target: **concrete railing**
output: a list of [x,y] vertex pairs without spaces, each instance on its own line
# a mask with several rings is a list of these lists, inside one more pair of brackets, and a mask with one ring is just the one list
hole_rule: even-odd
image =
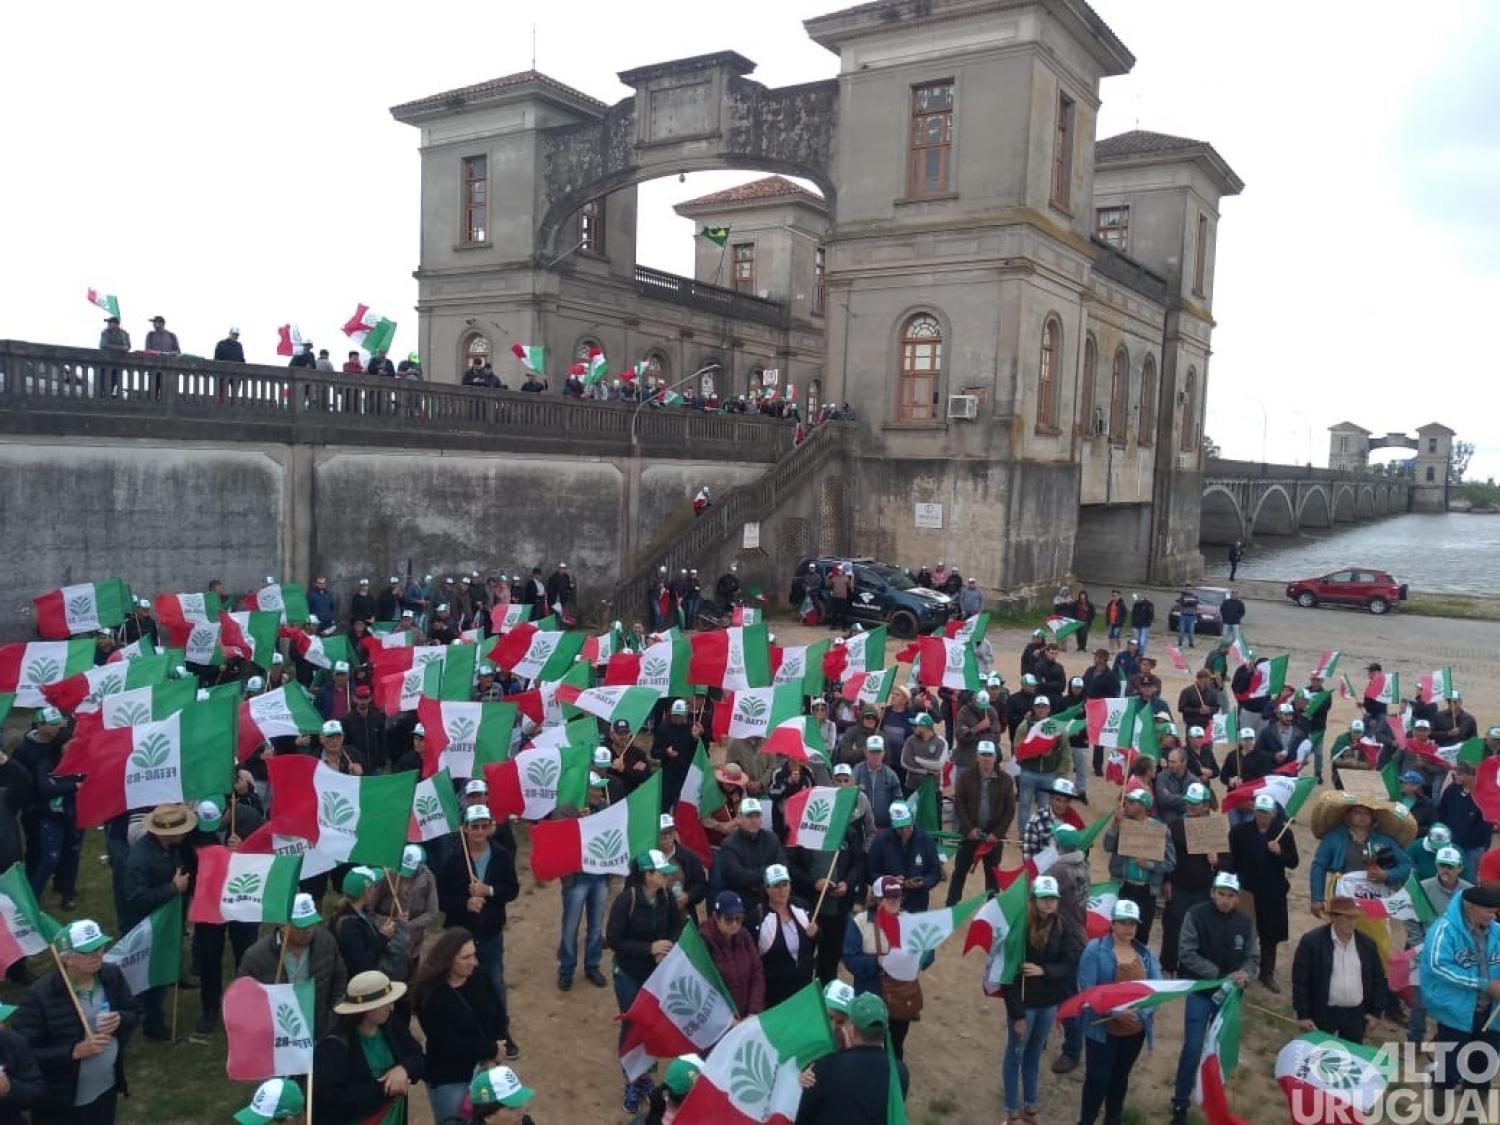
[[643,407],[631,402],[597,402],[564,397],[554,392],[527,393],[378,377],[325,374],[303,368],[283,368],[134,353],[124,354],[0,340],[0,432],[265,441],[296,443],[537,450],[599,455],[636,453],[659,457],[727,457],[736,461],[774,461],[792,447],[794,426],[786,420],[729,414],[711,414],[679,407]]
[[[807,439],[755,481],[731,489],[682,533],[648,551],[645,560],[617,586],[603,608],[605,615],[625,619],[645,612],[648,595],[660,567],[666,566],[670,575],[676,575],[679,569],[695,565],[712,548],[738,532],[746,522],[765,521],[785,498],[832,457],[843,452],[856,428],[853,423],[827,422],[812,428]],[[709,596],[715,576],[704,577],[705,596]]]
[[1205,483],[1228,480],[1300,481],[1355,480],[1373,484],[1377,483],[1407,485],[1414,483],[1407,477],[1370,472],[1352,472],[1307,466],[1274,464],[1215,458],[1206,460],[1202,475]]
[[676,303],[691,308],[732,318],[748,320],[774,327],[784,326],[787,321],[787,306],[783,303],[636,264],[633,273],[640,296]]

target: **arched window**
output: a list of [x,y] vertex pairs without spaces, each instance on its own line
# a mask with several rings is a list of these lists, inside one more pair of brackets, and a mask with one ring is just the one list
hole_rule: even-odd
[[1038,381],[1037,428],[1055,429],[1057,424],[1058,375],[1062,346],[1062,333],[1060,323],[1055,317],[1049,317],[1043,327]]
[[935,317],[926,313],[919,313],[908,320],[902,328],[897,417],[903,421],[932,421],[938,418],[939,383],[942,367],[943,338],[941,325]]
[[586,363],[592,349],[604,350],[600,342],[590,337],[582,337],[574,348],[574,361]]
[[804,415],[806,419],[811,420],[815,418],[821,406],[821,380],[816,378],[809,381],[807,392]]
[[1143,446],[1150,446],[1153,440],[1156,423],[1157,399],[1157,369],[1154,357],[1148,354],[1143,361],[1139,418],[1138,443]]
[[666,355],[660,351],[652,350],[647,353],[644,360],[645,366],[645,374],[653,376],[659,380],[670,380],[670,368]]
[[1108,425],[1109,440],[1116,444],[1125,444],[1127,428],[1127,415],[1129,400],[1129,358],[1126,350],[1122,345],[1115,354],[1112,369],[1111,382],[1110,411]]
[[487,364],[492,361],[490,342],[481,334],[475,333],[467,336],[463,342],[463,368],[467,369],[474,365],[474,361],[478,359]]
[[1190,367],[1185,377],[1183,395],[1183,414],[1181,426],[1180,443],[1181,450],[1187,452],[1195,450],[1198,446],[1197,428],[1198,424],[1197,383],[1197,374],[1195,368]]
[[1079,416],[1082,433],[1087,439],[1095,436],[1097,431],[1094,420],[1097,368],[1097,349],[1095,341],[1092,336],[1087,336],[1085,344],[1080,392]]

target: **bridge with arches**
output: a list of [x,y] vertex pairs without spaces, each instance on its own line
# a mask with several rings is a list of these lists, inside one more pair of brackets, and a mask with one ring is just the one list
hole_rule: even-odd
[[1304,528],[1325,528],[1409,511],[1413,486],[1408,479],[1378,474],[1216,459],[1206,462],[1204,473],[1200,541],[1209,544],[1247,543],[1264,536],[1293,536]]

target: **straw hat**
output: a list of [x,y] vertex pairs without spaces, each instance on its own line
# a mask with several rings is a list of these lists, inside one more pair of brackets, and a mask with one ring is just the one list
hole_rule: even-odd
[[1389,836],[1404,848],[1410,845],[1416,837],[1417,825],[1406,806],[1366,797],[1358,797],[1346,791],[1329,791],[1322,794],[1313,810],[1311,823],[1314,836],[1320,839],[1333,827],[1344,824],[1349,808],[1360,806],[1370,809],[1374,816],[1372,830]]
[[143,820],[143,826],[146,831],[157,836],[171,838],[185,835],[191,832],[197,827],[199,817],[184,804],[163,804],[154,808]]
[[382,972],[370,970],[358,974],[347,983],[345,999],[334,1006],[334,1013],[341,1015],[356,1014],[377,1009],[400,999],[407,992],[407,986],[401,982],[393,982]]
[[741,788],[745,787],[750,779],[738,763],[731,762],[715,771],[715,777],[720,784]]

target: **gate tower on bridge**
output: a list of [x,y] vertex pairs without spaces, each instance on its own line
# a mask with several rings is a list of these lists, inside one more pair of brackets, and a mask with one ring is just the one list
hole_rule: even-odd
[[1440,512],[1448,509],[1452,444],[1456,431],[1438,422],[1432,422],[1417,428],[1417,437],[1413,438],[1402,432],[1389,432],[1382,437],[1373,437],[1371,431],[1348,421],[1330,427],[1329,468],[1336,471],[1361,472],[1368,468],[1370,452],[1379,449],[1409,449],[1415,451],[1411,495],[1411,511]]

